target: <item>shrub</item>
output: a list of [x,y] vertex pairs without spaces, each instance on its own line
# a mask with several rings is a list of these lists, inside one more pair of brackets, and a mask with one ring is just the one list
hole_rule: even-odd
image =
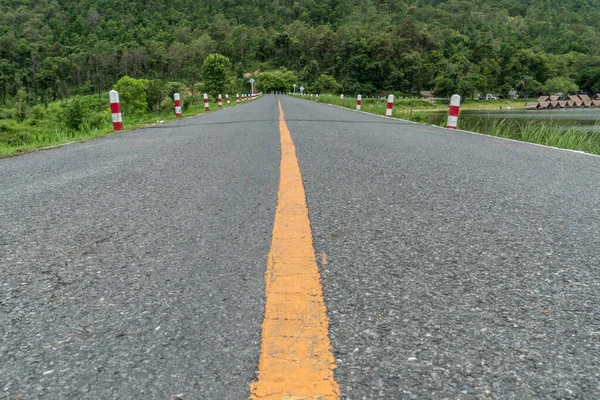
[[13,120],[0,120],[0,143],[13,147],[20,146],[28,144],[35,142],[35,135],[31,129],[27,129],[15,121]]
[[45,119],[47,115],[47,111],[45,107],[42,105],[37,104],[39,105],[34,106],[31,111],[30,114],[31,118],[37,121],[40,121]]
[[79,130],[84,119],[88,111],[85,106],[83,102],[79,97],[74,97],[66,106],[63,113],[63,121],[68,128],[74,131]]
[[121,105],[123,112],[131,115],[142,114],[146,112],[148,103],[147,102],[146,94],[147,80],[130,78],[129,76],[123,76],[114,86],[114,88],[119,94]]

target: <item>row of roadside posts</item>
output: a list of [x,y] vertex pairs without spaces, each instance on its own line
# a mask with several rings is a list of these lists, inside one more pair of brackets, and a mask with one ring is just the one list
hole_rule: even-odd
[[[457,125],[461,99],[460,95],[456,94],[451,97],[446,128],[452,129],[456,129]],[[394,101],[395,98],[393,94],[388,95],[385,115],[388,117],[392,117]],[[362,96],[359,94],[356,99],[356,110],[360,111],[362,103]],[[344,96],[342,93],[340,96],[340,104],[344,101]],[[412,115],[412,109],[411,112]]]
[[[119,95],[117,91],[113,90],[109,92],[110,105],[114,131],[121,131],[123,126]],[[176,117],[182,117],[182,111],[180,93],[174,93],[174,109]],[[236,94],[236,103],[244,102],[256,98],[260,93],[258,94]],[[205,111],[209,111],[210,107],[208,94],[203,94],[204,100]],[[223,103],[223,99],[221,94],[219,94],[217,99],[218,107],[222,109]],[[232,105],[229,95],[225,93],[225,100],[228,106]]]
[[[446,128],[452,129],[456,129],[457,125],[461,98],[459,94],[454,94],[451,98]],[[392,117],[394,101],[395,97],[392,93],[388,96],[385,115],[388,117]],[[356,110],[359,111],[361,110],[362,102],[362,97],[359,93],[356,98]],[[339,102],[342,104],[344,99],[344,94],[340,94]],[[304,95],[304,87],[301,87],[301,95]],[[293,84],[294,93],[295,95],[296,84]],[[316,94],[316,98],[318,99],[320,95]],[[313,93],[308,96],[313,97]],[[280,92],[276,92],[276,94],[280,94]],[[412,115],[412,109],[411,112]]]

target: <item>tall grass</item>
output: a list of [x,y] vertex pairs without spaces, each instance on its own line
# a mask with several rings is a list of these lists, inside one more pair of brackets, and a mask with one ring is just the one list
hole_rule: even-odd
[[524,122],[518,120],[504,119],[499,120],[482,118],[478,119],[466,119],[462,120],[459,118],[459,129],[477,132],[500,137],[566,149],[577,150],[600,155],[600,126],[596,126],[595,131],[584,130],[576,126],[562,126],[552,122],[546,122],[537,120]]
[[[524,122],[511,119],[459,119],[459,129],[490,135],[566,149],[577,150],[600,155],[600,125],[593,131],[584,130],[576,126],[561,126],[551,122],[537,120]],[[428,113],[426,109],[439,110],[439,107],[425,100],[407,99],[395,99],[392,117],[408,120],[420,123],[428,123]],[[304,96],[300,98],[328,104],[339,105],[346,108],[355,109],[356,105],[356,98],[346,98],[340,103],[339,96],[323,94],[319,98]],[[385,115],[387,101],[383,99],[363,99],[361,109],[363,111],[379,115]],[[446,126],[445,119],[440,126]],[[410,112],[412,108],[419,110]]]
[[[0,113],[0,158],[31,151],[41,148],[48,147],[78,140],[85,140],[95,137],[113,134],[111,113],[107,102],[91,108],[76,129],[69,126],[69,121],[65,121],[65,104],[58,102],[49,104],[48,107],[38,106],[33,107],[24,120],[20,122],[11,118],[10,112]],[[152,124],[158,121],[168,122],[178,119],[174,114],[174,109],[166,108],[156,112],[139,115],[131,115],[123,114],[123,126],[126,131]],[[183,111],[183,117],[205,113],[202,97],[187,100],[190,102]],[[211,101],[211,110],[217,110],[216,101]],[[81,96],[86,101],[93,96]],[[235,98],[230,106],[236,106]],[[224,108],[228,107],[224,101]],[[104,96],[107,100],[109,96]]]

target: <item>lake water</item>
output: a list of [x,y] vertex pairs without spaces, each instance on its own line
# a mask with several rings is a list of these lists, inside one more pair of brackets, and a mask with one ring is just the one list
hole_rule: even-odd
[[[475,126],[479,123],[489,122],[492,120],[502,120],[507,119],[525,123],[532,121],[546,122],[567,127],[571,127],[576,126],[586,131],[600,131],[600,108],[589,108],[587,109],[569,109],[547,110],[524,110],[520,109],[475,111],[467,110],[461,111],[459,117],[459,128],[462,120],[469,126]],[[428,123],[439,125],[447,120],[447,112],[436,112],[427,113]]]

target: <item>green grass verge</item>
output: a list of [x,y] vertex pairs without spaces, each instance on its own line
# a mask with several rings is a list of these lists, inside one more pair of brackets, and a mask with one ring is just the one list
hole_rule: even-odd
[[[481,119],[480,121],[474,120],[463,120],[459,119],[459,129],[490,135],[561,148],[581,151],[600,155],[600,131],[591,132],[585,131],[576,126],[564,127],[550,122],[538,121],[532,121],[525,123],[510,119],[500,120]],[[428,111],[447,110],[448,104],[431,103],[427,100],[395,98],[392,117],[413,121],[419,123],[426,123]],[[461,110],[499,109],[500,103],[504,109],[508,106],[522,109],[528,99],[513,100],[469,101],[461,106]],[[356,109],[356,101],[354,97],[344,99],[341,103],[338,95],[322,94],[319,98],[307,96],[295,96],[303,99],[328,104],[337,105],[351,109]],[[361,111],[379,115],[385,115],[387,101],[380,99],[363,99]],[[483,106],[489,108],[476,108]]]
[[500,120],[482,119],[478,120],[459,120],[458,128],[469,131],[473,131],[490,135],[566,149],[577,150],[593,154],[600,155],[600,131],[585,131],[575,126],[561,126],[551,122],[545,122],[537,120],[529,121],[524,123],[517,120],[508,119]]
[[[78,130],[68,128],[61,119],[64,112],[64,104],[57,102],[51,104],[46,108],[37,105],[22,122],[18,122],[10,117],[10,112],[6,110],[0,110],[0,158],[22,154],[75,141],[85,141],[95,138],[129,131],[154,124],[158,121],[170,122],[178,119],[171,110],[135,116],[123,115],[123,131],[114,132],[112,124],[112,117],[109,109],[93,113],[88,120],[84,118]],[[205,113],[202,98],[189,106],[183,111],[183,117],[197,116]],[[212,101],[210,112],[218,110],[216,101]],[[233,107],[237,105],[234,98],[230,107],[223,101],[223,108]]]

